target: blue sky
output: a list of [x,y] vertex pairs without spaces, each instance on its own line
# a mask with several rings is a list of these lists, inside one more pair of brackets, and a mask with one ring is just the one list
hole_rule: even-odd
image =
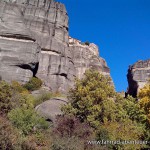
[[139,60],[145,60],[150,58],[150,0],[57,0],[60,2],[64,3],[67,9],[69,17],[69,31],[71,36],[78,39],[82,41],[88,41],[94,43],[98,45],[100,50],[100,56],[104,58],[107,62],[107,63],[110,68],[112,77],[117,91],[125,91],[128,85],[126,77],[128,66],[134,63]]

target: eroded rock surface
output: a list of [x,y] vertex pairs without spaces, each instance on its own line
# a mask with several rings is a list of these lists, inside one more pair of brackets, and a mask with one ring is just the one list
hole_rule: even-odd
[[95,69],[106,76],[110,76],[110,70],[107,65],[106,61],[101,57],[99,55],[99,50],[97,46],[93,43],[86,44],[81,42],[81,41],[74,39],[70,37],[69,40],[69,44],[71,52],[72,52],[73,58],[76,74],[77,77],[81,79],[84,75],[84,74],[87,69],[91,69],[91,68]]
[[146,84],[148,79],[150,79],[150,59],[149,59],[145,61],[141,61],[141,60],[137,62],[133,65],[129,67],[127,76],[128,82],[128,89],[127,93],[133,96],[134,97],[136,97],[139,90],[141,88]]
[[44,86],[46,86],[54,92],[59,91],[63,93],[67,93],[70,87],[72,87],[74,83],[74,77],[82,78],[85,70],[90,68],[94,68],[105,75],[109,75],[110,76],[109,72],[110,72],[104,59],[99,57],[99,53],[98,48],[95,44],[85,45],[81,44],[81,42],[75,39],[69,38],[68,27],[68,15],[64,5],[53,0],[9,0],[12,2],[5,2],[1,0],[0,3],[0,70],[0,76],[3,80],[10,81],[15,80],[23,83],[28,81],[32,76],[36,76],[43,80]]
[[15,80],[24,83],[28,81],[36,72],[37,67],[38,63],[38,54],[40,50],[40,46],[36,43],[34,38],[27,27],[26,27],[22,13],[22,12],[19,7],[12,3],[8,3],[1,1],[0,2],[0,75],[3,80],[10,81]]
[[40,45],[41,49],[40,57],[39,62],[39,66],[38,71],[36,76],[42,79],[45,85],[46,86],[51,87],[49,88],[53,91],[60,91],[64,93],[73,85],[73,81],[75,74],[74,69],[74,65],[72,61],[72,58],[68,44],[68,16],[65,8],[63,4],[55,2],[52,0],[29,0],[25,7],[24,11],[24,17],[26,26],[28,27],[34,36],[38,44]]
[[56,117],[57,115],[61,115],[62,114],[61,107],[66,104],[67,104],[68,100],[67,98],[59,97],[55,97],[57,98],[53,98],[42,103],[35,108],[35,109],[37,112],[39,114],[46,119],[50,121],[55,122]]

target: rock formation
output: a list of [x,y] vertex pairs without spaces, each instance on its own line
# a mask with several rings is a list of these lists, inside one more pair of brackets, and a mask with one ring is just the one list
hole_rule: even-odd
[[74,39],[70,37],[69,40],[69,46],[73,57],[74,67],[75,65],[76,76],[81,79],[83,76],[86,70],[92,68],[97,70],[101,73],[107,76],[110,76],[110,71],[107,65],[105,60],[103,58],[99,57],[99,51],[98,47],[94,44],[93,43],[85,44],[87,43],[82,43],[81,41]]
[[37,112],[39,114],[43,117],[48,121],[56,122],[55,121],[57,115],[61,115],[62,114],[61,107],[66,104],[67,104],[68,100],[67,98],[60,97],[57,97],[53,98],[42,103],[37,106],[36,107],[35,109]]
[[74,82],[74,77],[82,77],[86,69],[93,68],[97,69],[100,72],[110,77],[109,71],[110,72],[104,59],[99,57],[99,53],[98,48],[95,44],[83,45],[80,41],[70,38],[69,39],[68,26],[68,16],[64,5],[53,0],[15,0],[11,2],[5,2],[1,0],[0,3],[0,70],[0,77],[4,80],[9,81],[16,80],[23,83],[28,81],[31,76],[36,76],[43,80],[44,85],[48,87],[53,91],[59,91],[65,93],[67,92],[69,88],[73,86]]
[[12,3],[8,3],[1,1],[0,2],[0,75],[3,80],[9,81],[16,80],[23,83],[27,82],[36,72],[36,71],[38,64],[38,54],[40,50],[40,49],[39,45],[35,42],[35,38],[34,38],[29,30],[26,26],[24,22],[24,20],[22,12],[18,6]]
[[141,61],[141,60],[135,63],[134,65],[130,66],[129,67],[127,76],[128,82],[128,89],[127,93],[133,96],[134,97],[136,97],[139,90],[141,88],[146,84],[148,79],[150,79],[150,59],[149,59],[145,61]]

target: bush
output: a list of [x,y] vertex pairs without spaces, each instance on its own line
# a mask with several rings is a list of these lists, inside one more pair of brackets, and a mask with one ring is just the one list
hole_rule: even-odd
[[[102,125],[105,130],[107,131],[109,140],[114,141],[120,140],[121,141],[126,141],[124,140],[130,141],[134,141],[134,140],[138,141],[142,141],[143,131],[143,126],[140,125],[135,122],[131,121],[133,120],[127,119],[125,121],[119,122],[109,122]],[[114,145],[110,144],[112,145],[107,145],[108,147],[113,146],[113,149],[133,150],[137,150],[145,147],[145,145],[143,144],[118,144]]]
[[25,88],[19,83],[16,81],[12,81],[11,85],[13,89],[13,91],[18,93],[25,94],[29,94],[29,91]]
[[82,141],[75,137],[73,137],[68,140],[68,138],[64,137],[63,138],[57,137],[56,137],[53,142],[51,147],[49,147],[53,150],[83,150],[84,148],[84,143]]
[[36,106],[42,103],[43,102],[44,102],[51,99],[51,98],[58,97],[64,97],[65,99],[66,96],[57,91],[52,93],[52,92],[45,91],[41,90],[39,95],[38,93],[36,97],[35,95],[35,106]]
[[23,150],[49,150],[49,148],[51,143],[51,139],[50,135],[51,136],[48,130],[43,130],[41,131],[37,134],[32,134],[27,136],[22,143],[21,148]]
[[24,135],[27,135],[35,132],[39,129],[47,129],[48,127],[48,123],[42,118],[38,116],[36,112],[32,109],[17,108],[12,110],[8,113],[8,117],[15,127],[16,127],[21,130]]
[[73,116],[58,116],[56,120],[56,125],[53,131],[53,132],[61,137],[70,137],[75,136],[79,138],[86,139],[91,135],[92,135],[93,131],[91,127],[86,123],[81,123],[78,118],[77,118]]
[[90,43],[91,42],[86,41],[85,44],[86,45],[88,45],[89,47]]
[[36,150],[40,149],[45,150],[49,149],[51,140],[50,134],[49,130],[41,129],[37,130],[39,131],[34,134],[26,135],[21,134],[20,130],[16,129],[11,123],[11,122],[6,119],[7,118],[0,117],[0,150]]
[[0,149],[3,150],[15,150],[20,148],[21,141],[21,137],[19,133],[19,131],[18,133],[16,129],[14,129],[14,128],[9,121],[2,117],[0,117]]
[[91,127],[86,123],[81,123],[76,117],[72,116],[58,116],[56,120],[56,125],[53,130],[53,143],[51,148],[54,150],[64,150],[68,149],[73,150],[81,150],[85,149],[86,146],[87,148],[87,140],[90,140],[93,136],[93,131]]
[[44,90],[40,95],[35,98],[35,106],[36,106],[47,100],[48,100],[53,97],[53,93],[48,92],[44,92]]
[[32,107],[34,106],[34,102],[35,100],[33,96],[29,94],[28,90],[26,89],[21,85],[18,82],[14,81],[13,80],[12,84],[9,84],[4,81],[1,81],[0,84],[0,111],[2,114],[6,114],[10,111],[15,108],[24,106],[27,107]]
[[6,114],[7,113],[12,109],[13,105],[11,99],[11,98],[13,94],[12,88],[9,84],[4,81],[0,81],[0,110],[1,114]]
[[25,88],[30,91],[38,90],[42,85],[42,83],[41,79],[34,77],[33,77],[28,81],[30,82],[28,82],[24,85],[24,89]]

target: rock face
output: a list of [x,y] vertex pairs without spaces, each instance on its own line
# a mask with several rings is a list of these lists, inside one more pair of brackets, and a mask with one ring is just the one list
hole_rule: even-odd
[[110,77],[109,71],[110,72],[104,59],[99,57],[99,53],[98,48],[95,44],[83,45],[80,41],[70,38],[69,39],[68,26],[68,16],[64,5],[53,0],[15,0],[11,2],[5,2],[1,0],[0,3],[0,70],[0,77],[4,80],[9,81],[16,80],[23,83],[28,81],[30,77],[35,76],[39,77],[43,81],[44,85],[48,87],[53,91],[59,91],[65,94],[71,86],[72,87],[74,83],[74,77],[82,78],[86,69],[93,68],[97,69],[100,72]]
[[1,1],[0,2],[0,75],[3,80],[9,81],[16,80],[23,83],[28,81],[30,77],[32,77],[36,72],[36,71],[38,64],[38,54],[40,50],[40,49],[39,45],[35,42],[35,39],[30,32],[26,26],[24,22],[24,18],[23,17],[22,12],[19,7],[14,4]]
[[148,79],[150,79],[150,59],[149,59],[145,61],[139,61],[134,64],[135,65],[129,66],[127,77],[128,81],[128,89],[127,93],[133,96],[134,97],[136,97],[139,90],[141,88],[146,84]]
[[74,63],[76,74],[77,77],[81,79],[83,76],[86,70],[91,68],[95,69],[101,73],[107,76],[110,76],[110,71],[107,65],[105,60],[103,58],[99,57],[99,51],[98,47],[94,44],[92,43],[86,44],[81,42],[81,41],[74,39],[70,37],[69,39],[69,43],[70,49],[72,53]]

